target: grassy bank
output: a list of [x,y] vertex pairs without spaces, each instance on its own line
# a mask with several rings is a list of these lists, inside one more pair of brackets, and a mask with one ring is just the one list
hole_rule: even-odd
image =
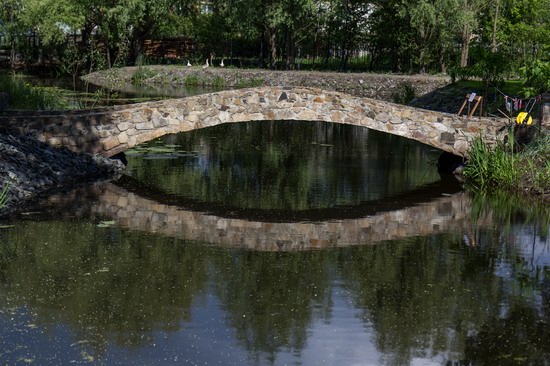
[[[500,144],[494,148],[489,147],[482,139],[476,139],[470,151],[470,158],[463,172],[466,183],[476,188],[485,190],[495,188],[540,197],[550,203],[550,134],[547,130],[541,134],[519,152],[513,143],[509,144]],[[510,136],[509,141],[513,141],[513,136]]]
[[62,91],[56,88],[48,87],[41,87],[33,86],[29,83],[25,81],[24,77],[13,75],[0,75],[0,92],[7,92],[9,96],[9,109],[32,110],[44,110],[67,109],[68,105]]

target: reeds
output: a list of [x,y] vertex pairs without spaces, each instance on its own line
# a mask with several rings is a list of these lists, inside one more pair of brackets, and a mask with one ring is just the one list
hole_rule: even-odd
[[470,158],[464,169],[464,177],[469,184],[481,189],[497,187],[513,191],[532,191],[542,193],[550,191],[550,135],[542,134],[520,152],[516,152],[514,146],[514,137],[511,132],[508,137],[509,144],[498,144],[493,148],[489,146],[479,137],[474,141],[470,150]]
[[62,93],[59,89],[51,87],[36,87],[25,81],[23,77],[15,75],[0,75],[0,91],[8,92],[10,108],[15,109],[42,110],[67,109],[68,104]]

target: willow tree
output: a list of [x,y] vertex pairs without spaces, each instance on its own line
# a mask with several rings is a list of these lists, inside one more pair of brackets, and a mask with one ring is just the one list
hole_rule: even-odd
[[21,20],[20,14],[23,12],[23,0],[0,0],[0,32],[5,35],[10,45],[10,65],[13,70],[15,68],[16,54],[17,38],[25,33],[25,25]]

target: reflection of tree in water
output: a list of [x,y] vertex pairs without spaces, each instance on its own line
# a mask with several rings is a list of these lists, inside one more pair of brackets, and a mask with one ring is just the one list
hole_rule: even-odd
[[[510,343],[517,344],[507,354],[514,358],[526,357],[536,363],[549,358],[550,291],[548,267],[523,275],[528,264],[514,251],[503,252],[499,245],[500,236],[494,230],[477,233],[478,247],[466,247],[459,235],[442,235],[388,242],[379,245],[306,252],[276,253],[226,250],[162,237],[122,231],[116,228],[102,229],[88,224],[52,222],[43,223],[27,222],[5,232],[0,249],[0,298],[5,307],[19,307],[27,305],[37,313],[37,322],[45,327],[67,324],[99,350],[105,349],[109,342],[138,347],[149,345],[156,330],[180,330],[184,321],[189,321],[192,303],[212,286],[240,343],[249,353],[251,360],[276,362],[279,352],[300,353],[307,344],[308,329],[319,320],[332,321],[334,286],[342,286],[349,290],[366,326],[374,332],[375,346],[389,364],[409,364],[414,357],[429,357],[440,354],[449,359],[484,363]],[[500,259],[510,265],[509,277],[497,275]]]
[[[178,146],[179,153],[160,155],[153,159],[147,159],[142,156],[128,155],[131,176],[159,191],[190,198],[203,202],[223,202],[228,206],[244,208],[299,210],[355,204],[406,191],[439,179],[435,168],[426,164],[430,154],[417,142],[356,126],[326,123],[317,123],[301,121],[264,121],[221,125],[163,137],[166,146]],[[160,141],[154,141],[141,147],[146,151],[148,145],[152,154]]]
[[[531,323],[525,327],[549,335],[549,323],[536,316],[536,304],[522,310],[517,301],[524,302],[524,296],[530,301],[537,297],[520,292],[511,293],[509,287],[513,281],[504,281],[495,274],[498,253],[491,241],[498,241],[498,237],[485,236],[486,248],[466,248],[461,239],[450,236],[438,236],[434,238],[417,238],[375,246],[352,248],[355,253],[351,262],[348,258],[340,258],[344,278],[354,290],[358,307],[364,309],[364,318],[376,331],[377,349],[386,356],[389,364],[408,365],[414,357],[433,357],[439,355],[450,360],[463,360],[465,346],[472,350],[472,334],[478,333],[480,324],[487,324],[498,318],[504,304],[511,308],[512,319],[516,311],[523,313],[528,309],[532,316],[524,316],[523,320]],[[542,342],[531,343],[532,349],[544,353],[547,360],[549,356],[546,346],[541,348]],[[506,333],[513,334],[518,329],[515,320],[501,323],[501,328],[511,324],[512,329],[506,329]],[[506,348],[506,342],[500,343],[496,334],[491,333],[496,344]],[[514,271],[519,271],[515,264],[521,265],[516,256],[511,262]],[[529,282],[532,287],[538,282],[532,277]],[[516,336],[521,338],[520,332]],[[481,346],[478,351],[483,352]]]
[[228,251],[225,256],[217,257],[214,265],[218,270],[215,274],[216,292],[228,314],[231,326],[235,328],[238,339],[258,362],[264,357],[273,362],[278,351],[285,349],[298,352],[303,349],[307,339],[307,329],[314,319],[329,319],[332,306],[332,294],[331,283],[336,271],[333,260],[333,252],[329,251],[287,253]]
[[467,338],[465,350],[465,359],[476,365],[548,365],[550,357],[550,330],[548,312],[546,314],[546,319],[541,319],[534,308],[523,301],[513,305],[512,309],[505,319],[494,316],[486,320],[481,326],[479,332]]
[[[6,254],[6,247],[1,248],[2,255],[9,255],[9,260],[0,262],[0,276],[5,297],[13,300],[12,306],[28,305],[36,310],[40,324],[70,323],[84,338],[102,348],[111,340],[115,340],[118,344],[141,345],[148,343],[152,331],[160,329],[171,330],[180,329],[181,320],[189,320],[189,310],[194,298],[205,286],[207,276],[204,260],[208,247],[188,244],[177,240],[113,230],[105,231],[86,224],[70,226],[79,232],[67,232],[63,223],[50,222],[45,224],[31,223],[18,228],[12,241],[17,243],[14,249]],[[106,235],[117,235],[116,240],[101,238]]]

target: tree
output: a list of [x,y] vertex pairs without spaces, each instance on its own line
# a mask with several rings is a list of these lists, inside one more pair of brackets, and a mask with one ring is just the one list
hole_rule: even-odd
[[360,46],[364,45],[368,29],[368,19],[369,15],[372,11],[372,7],[370,3],[358,0],[334,0],[329,3],[327,15],[328,19],[328,31],[331,35],[330,40],[336,44],[335,48],[339,49],[339,54],[340,62],[339,69],[344,72],[347,68],[349,59],[353,52],[358,50]]
[[23,4],[22,0],[0,0],[0,31],[5,34],[7,39],[10,44],[10,65],[13,70],[15,67],[17,38],[25,33],[25,26],[21,21],[20,16],[23,10]]
[[461,49],[460,66],[464,67],[468,66],[468,59],[471,42],[477,37],[476,31],[479,24],[478,14],[491,3],[481,0],[463,0],[462,5],[457,14],[461,26],[461,30],[460,34],[461,38]]

